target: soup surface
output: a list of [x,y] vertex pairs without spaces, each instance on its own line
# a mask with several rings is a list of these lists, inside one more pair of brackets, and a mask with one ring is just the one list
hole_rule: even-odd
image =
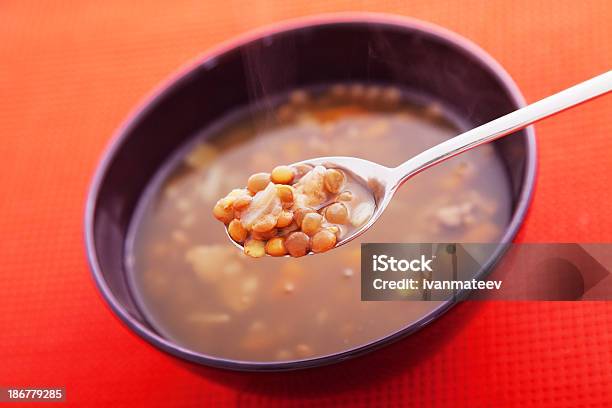
[[[229,241],[223,226],[210,213],[218,199],[237,186],[245,186],[250,175],[280,165],[315,157],[336,155],[361,157],[389,166],[396,166],[412,156],[458,133],[459,129],[434,105],[408,103],[396,88],[339,85],[320,91],[297,91],[272,106],[237,112],[208,129],[176,155],[152,182],[133,222],[127,248],[127,262],[132,289],[145,316],[160,334],[189,349],[217,357],[247,361],[287,361],[321,356],[354,348],[398,331],[439,306],[439,302],[414,301],[388,302],[364,302],[360,300],[360,242],[497,242],[511,215],[509,188],[502,162],[491,145],[482,146],[421,173],[402,186],[379,221],[365,234],[349,244],[325,253],[299,258],[249,258]],[[406,295],[419,299],[419,292]]]

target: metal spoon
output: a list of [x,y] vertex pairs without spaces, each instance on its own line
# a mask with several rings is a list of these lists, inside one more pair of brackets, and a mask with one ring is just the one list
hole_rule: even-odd
[[337,243],[336,247],[346,244],[366,232],[380,217],[401,185],[412,177],[428,168],[471,149],[510,134],[538,121],[599,96],[606,94],[612,90],[612,70],[496,119],[443,142],[413,157],[397,167],[389,168],[367,160],[353,157],[337,156],[315,158],[292,164],[322,165],[328,168],[338,168],[350,173],[354,177],[361,180],[372,192],[376,205],[373,215],[367,222]]

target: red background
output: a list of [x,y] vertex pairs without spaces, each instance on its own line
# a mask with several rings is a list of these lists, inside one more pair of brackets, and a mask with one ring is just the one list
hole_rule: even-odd
[[[394,12],[427,20],[454,30],[481,45],[507,68],[530,102],[608,69],[612,60],[612,4],[608,1],[447,0],[403,1],[308,0],[243,3],[237,1],[149,2],[86,1],[34,2],[4,0],[0,6],[0,385],[66,385],[69,403],[107,406],[215,404],[321,406],[351,405],[510,406],[610,406],[612,402],[612,303],[464,303],[418,334],[371,355],[340,365],[297,373],[261,375],[234,373],[197,367],[166,356],[130,332],[107,308],[95,289],[86,264],[82,239],[82,214],[87,187],[98,160],[112,132],[147,92],[181,65],[214,44],[249,29],[286,18],[328,11],[364,10]],[[605,97],[537,125],[540,166],[534,203],[517,241],[534,242],[580,241],[591,242],[612,241],[611,97]]]

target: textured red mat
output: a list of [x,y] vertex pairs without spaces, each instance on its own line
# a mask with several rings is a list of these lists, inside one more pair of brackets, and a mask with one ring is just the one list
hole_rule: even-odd
[[[612,4],[608,1],[460,1],[305,0],[246,3],[231,0],[182,2],[45,2],[5,1],[0,5],[0,322],[0,385],[66,385],[69,403],[108,406],[215,404],[321,406],[393,405],[490,407],[495,406],[612,406],[612,303],[468,303],[460,305],[439,321],[414,336],[374,354],[343,365],[289,374],[258,375],[231,373],[191,366],[162,354],[128,331],[111,313],[96,292],[87,270],[82,241],[82,213],[88,182],[110,134],[142,96],[183,63],[218,42],[246,30],[281,19],[321,12],[355,10],[394,12],[421,18],[449,28],[479,43],[506,67],[530,101],[609,69],[612,61]],[[612,97],[596,101],[537,126],[540,163],[537,192],[519,241],[612,241],[612,137]]]

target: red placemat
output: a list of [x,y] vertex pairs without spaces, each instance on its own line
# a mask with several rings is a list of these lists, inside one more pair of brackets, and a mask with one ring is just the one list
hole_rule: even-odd
[[[256,2],[222,1],[124,2],[112,1],[50,2],[3,1],[0,5],[0,336],[0,385],[64,385],[71,404],[109,406],[214,404],[319,406],[356,405],[391,405],[488,407],[497,406],[612,406],[612,303],[579,303],[463,303],[420,333],[368,356],[341,365],[295,373],[257,375],[200,368],[164,355],[130,332],[102,302],[88,273],[82,241],[82,214],[88,182],[111,133],[140,99],[176,68],[214,44],[246,30],[286,18],[322,12],[355,10],[382,11],[413,16],[445,26],[477,42],[502,63],[519,84],[529,102],[609,69],[612,61],[612,4],[608,1],[449,1],[311,0]],[[612,98],[606,97],[537,125],[540,166],[534,203],[517,240],[526,242],[565,241],[599,242],[612,240],[612,167]]]

